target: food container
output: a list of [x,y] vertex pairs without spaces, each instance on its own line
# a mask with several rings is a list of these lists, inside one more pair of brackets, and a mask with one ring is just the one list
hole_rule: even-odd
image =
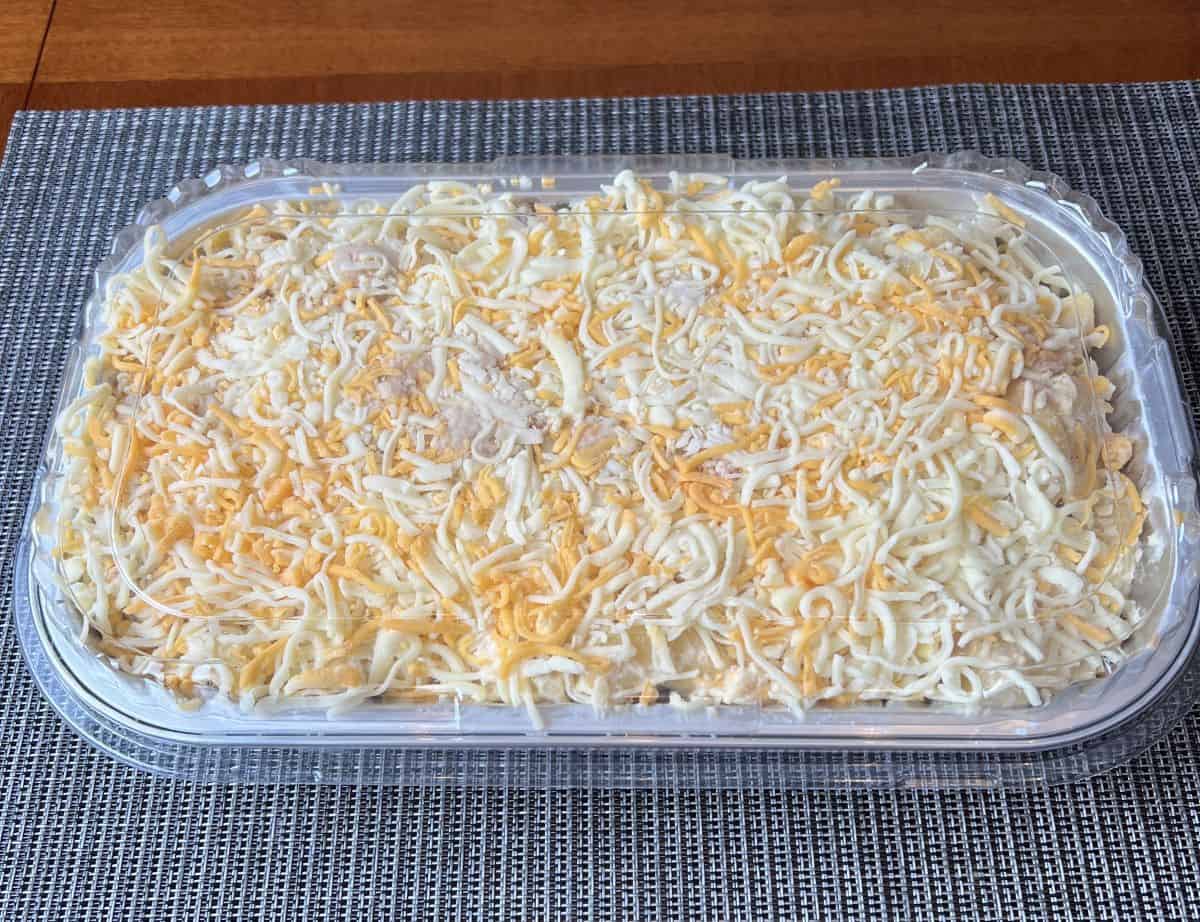
[[1106,675],[1069,688],[1036,707],[989,708],[974,713],[924,706],[815,708],[801,719],[781,709],[719,708],[710,713],[624,707],[602,716],[581,705],[548,706],[546,728],[537,730],[520,708],[366,704],[336,717],[301,708],[263,715],[219,703],[183,710],[156,685],[118,673],[81,640],[81,623],[59,586],[51,539],[34,521],[53,517],[53,487],[62,463],[62,442],[51,432],[30,505],[16,567],[16,620],[23,651],[42,692],[69,724],[97,746],[129,764],[167,775],[209,781],[401,782],[438,777],[487,782],[512,780],[514,770],[529,783],[740,784],[756,777],[796,786],[987,786],[1066,781],[1116,765],[1148,745],[1187,712],[1200,686],[1196,579],[1200,562],[1194,439],[1158,307],[1120,230],[1104,218],[1092,200],[1069,191],[1059,179],[1010,162],[963,154],[885,160],[811,161],[736,161],[725,158],[596,158],[496,162],[484,165],[360,166],[265,162],[219,170],[181,185],[143,210],[136,223],[115,238],[112,256],[100,266],[65,373],[59,411],[81,391],[84,361],[104,331],[102,309],[108,281],[139,266],[148,227],[160,225],[168,246],[179,246],[262,201],[395,200],[416,183],[443,178],[490,184],[520,198],[556,202],[595,190],[624,167],[660,184],[673,172],[728,175],[736,182],[785,176],[795,189],[836,177],[843,193],[867,190],[894,193],[898,209],[950,215],[977,210],[984,197],[994,196],[1026,220],[1026,232],[1076,287],[1093,295],[1097,318],[1114,332],[1098,357],[1101,372],[1117,385],[1111,423],[1137,445],[1130,473],[1146,502],[1148,549],[1131,591],[1147,615],[1133,640],[1140,648]]

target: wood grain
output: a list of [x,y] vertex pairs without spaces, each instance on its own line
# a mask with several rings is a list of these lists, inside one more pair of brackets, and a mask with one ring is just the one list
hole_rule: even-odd
[[123,7],[97,0],[58,0],[29,104],[39,107],[285,102],[393,98],[603,95],[877,87],[965,81],[1110,81],[1200,77],[1200,5],[1190,0],[1107,0],[1059,5],[1031,0],[993,0],[985,5],[955,0],[932,0],[915,11],[912,5],[861,0],[745,3],[701,0],[580,4],[557,0],[511,0],[504,4],[467,0],[437,5],[371,0],[261,0],[253,5],[240,0],[160,0]]
[[12,115],[24,102],[33,76],[51,8],[51,0],[0,0],[0,151],[7,138]]

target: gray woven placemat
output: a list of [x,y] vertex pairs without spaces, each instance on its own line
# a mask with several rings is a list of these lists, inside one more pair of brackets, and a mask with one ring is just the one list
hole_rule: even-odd
[[[0,710],[0,920],[198,920],[580,918],[613,919],[1200,919],[1200,718],[1194,715],[1136,762],[1091,781],[1042,791],[802,793],[773,789],[707,791],[456,787],[435,783],[401,789],[196,787],[152,778],[115,764],[72,736],[43,703],[20,660],[10,618],[13,557],[35,463],[91,269],[144,202],[217,164],[267,156],[349,161],[487,159],[503,153],[671,152],[723,151],[742,156],[861,156],[975,148],[1060,173],[1124,226],[1170,312],[1172,335],[1183,351],[1200,349],[1200,83],[1093,87],[960,87],[888,92],[614,101],[386,104],[17,114],[0,175]],[[1200,383],[1187,371],[1187,391],[1200,408]]]

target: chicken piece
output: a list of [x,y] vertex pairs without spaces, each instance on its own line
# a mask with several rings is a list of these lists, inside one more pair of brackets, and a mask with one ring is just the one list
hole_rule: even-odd
[[1105,436],[1101,451],[1103,460],[1106,467],[1111,470],[1119,470],[1125,467],[1132,458],[1133,450],[1133,443],[1128,437],[1115,433],[1111,433]]

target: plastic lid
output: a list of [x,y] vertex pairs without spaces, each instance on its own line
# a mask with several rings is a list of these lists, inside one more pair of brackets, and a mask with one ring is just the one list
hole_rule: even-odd
[[679,176],[664,190],[624,173],[594,196],[558,202],[551,183],[501,192],[450,182],[418,186],[397,201],[345,201],[326,186],[305,199],[261,203],[189,240],[148,234],[144,263],[107,292],[110,329],[89,372],[93,386],[66,425],[67,508],[58,528],[62,576],[108,654],[186,694],[209,685],[247,701],[304,695],[339,704],[370,698],[411,700],[446,694],[489,703],[679,701],[792,706],[884,699],[1038,703],[1043,692],[1095,674],[1134,629],[1136,614],[1125,600],[1145,511],[1124,467],[1133,449],[1104,419],[1112,389],[1088,355],[1111,335],[1094,321],[1091,300],[1007,206],[991,197],[974,212],[916,209],[888,194],[839,195],[834,181],[797,194],[780,181],[731,186],[717,176]]

